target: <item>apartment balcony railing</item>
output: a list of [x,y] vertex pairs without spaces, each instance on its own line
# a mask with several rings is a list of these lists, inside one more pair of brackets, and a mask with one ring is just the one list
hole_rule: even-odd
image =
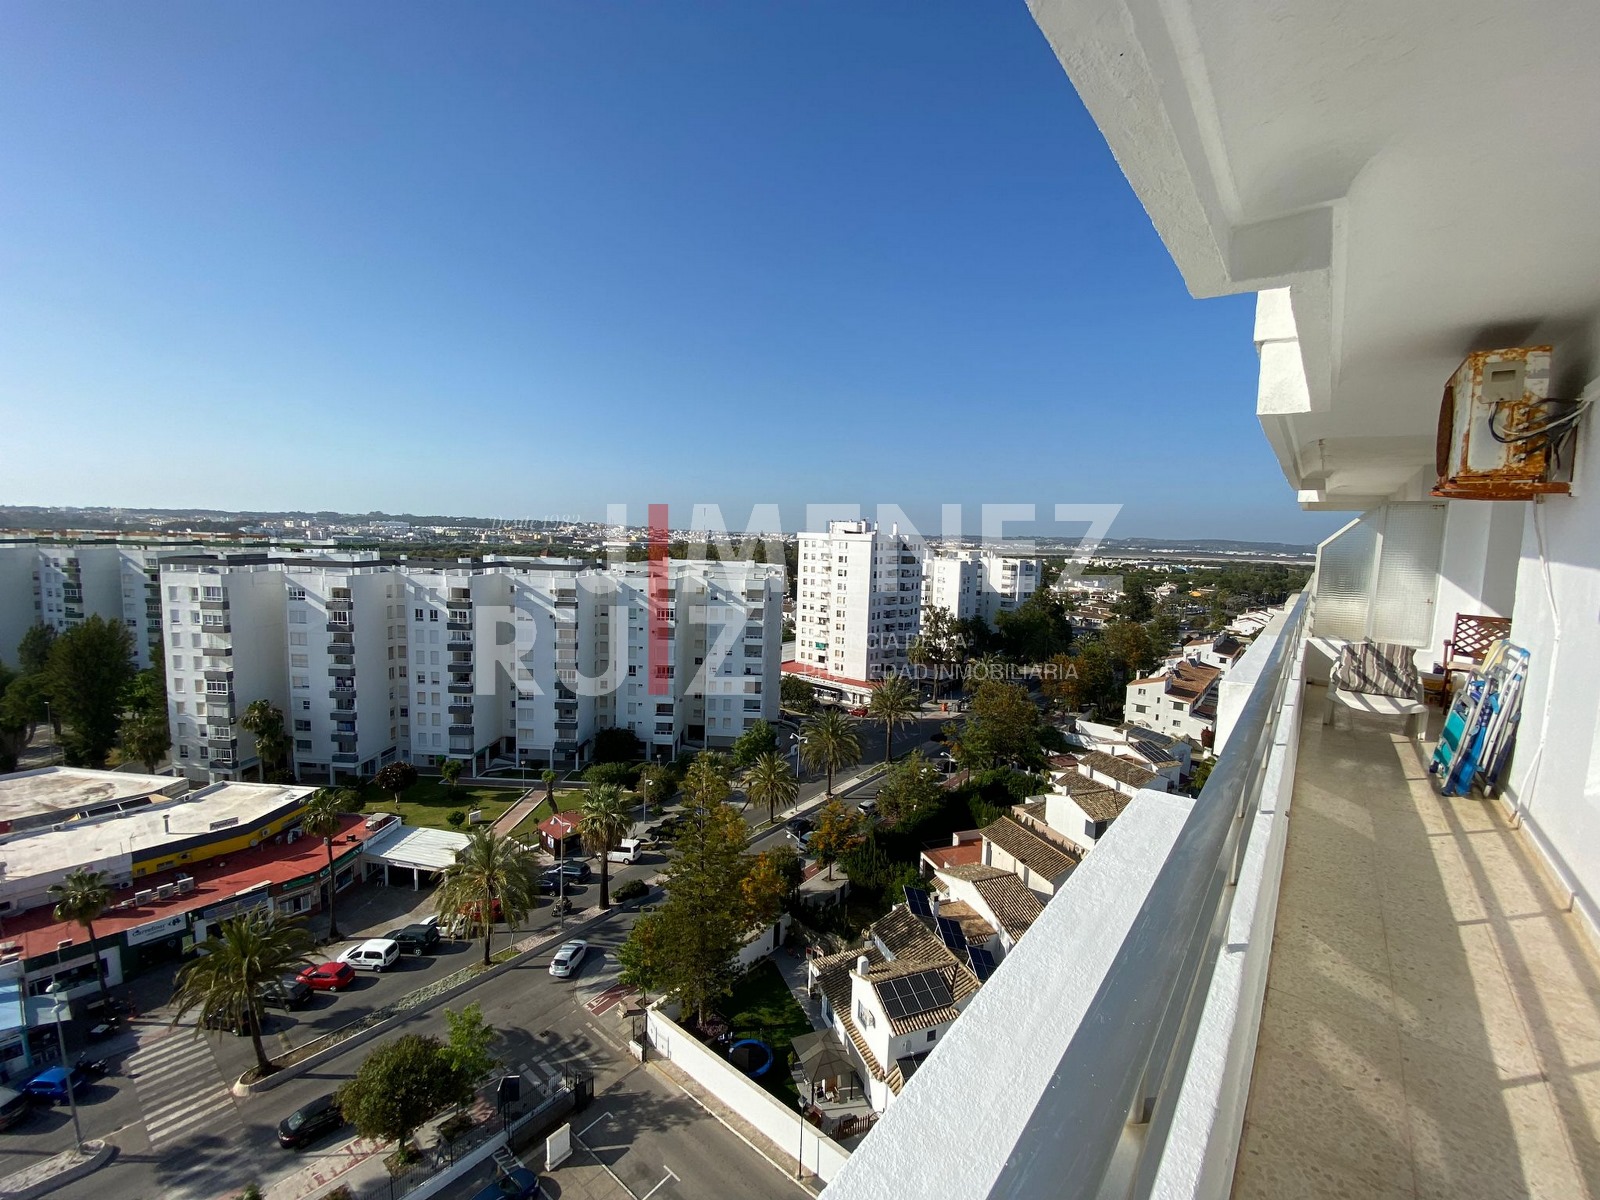
[[[1052,1196],[1061,1198],[1226,1196],[1231,1187],[1265,984],[1298,743],[1308,601],[1301,595],[1229,675],[1236,688],[1222,698],[1218,740],[1223,749],[1198,800],[1142,790],[1063,885],[826,1190],[829,1200],[924,1194],[982,1197]],[[981,1138],[953,1138],[951,1096],[1005,1096],[987,1112]]]
[[204,670],[204,678],[209,683],[232,682],[233,674],[232,669],[220,668],[213,668],[209,666]]
[[352,665],[342,665],[336,664],[328,667],[328,673],[330,677],[337,678],[353,678],[356,668]]
[[474,662],[470,653],[463,653],[458,651],[452,654],[451,659],[445,665],[450,671],[465,672],[471,671]]
[[229,611],[229,600],[225,597],[219,598],[204,598],[199,601],[199,607],[202,612],[209,611]]
[[448,693],[455,695],[471,695],[474,691],[474,684],[469,680],[452,680],[447,686]]
[[331,756],[331,760],[334,764],[341,765],[353,765],[359,763],[359,755],[354,752],[336,752]]
[[349,598],[330,598],[325,602],[326,610],[331,613],[334,612],[349,612],[353,610],[353,599]]
[[576,722],[557,721],[555,724],[555,730],[557,735],[563,737],[571,737],[576,735],[578,727]]
[[469,702],[452,702],[448,707],[449,713],[455,717],[465,717],[469,718],[473,715],[474,708],[473,704]]
[[555,594],[555,603],[557,607],[575,607],[577,603],[577,596],[576,591],[558,591]]
[[208,737],[205,744],[212,750],[232,751],[237,749],[237,739],[229,737]]
[[469,736],[475,734],[475,726],[470,723],[463,724],[459,723],[454,723],[449,726],[448,731],[452,736],[461,735]]
[[470,616],[456,617],[452,616],[446,623],[447,629],[451,631],[472,631],[473,625]]
[[230,755],[212,755],[208,760],[203,760],[203,765],[215,770],[232,770],[238,766],[236,758]]
[[352,700],[356,698],[357,693],[355,687],[352,686],[348,687],[335,687],[330,689],[328,694],[330,699],[337,700]]
[[472,652],[474,646],[474,639],[469,635],[458,635],[450,637],[447,643],[447,648],[452,651]]
[[347,620],[343,621],[331,620],[326,623],[326,632],[331,633],[349,633],[353,631],[353,624]]
[[202,647],[201,654],[207,658],[227,658],[233,656],[233,648],[230,646],[216,646],[215,645]]
[[336,722],[353,722],[358,719],[357,710],[353,707],[349,708],[336,708],[329,715],[330,720]]
[[355,648],[352,641],[339,642],[337,641],[328,643],[327,650],[327,654],[338,656],[352,656]]

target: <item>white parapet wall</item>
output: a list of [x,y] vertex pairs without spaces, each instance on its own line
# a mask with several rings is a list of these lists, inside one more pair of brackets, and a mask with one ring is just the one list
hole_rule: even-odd
[[667,1059],[767,1137],[774,1145],[792,1154],[800,1152],[804,1170],[830,1182],[849,1158],[851,1153],[802,1120],[798,1111],[787,1106],[667,1016],[658,1004],[649,1008],[647,1017],[651,1052]]

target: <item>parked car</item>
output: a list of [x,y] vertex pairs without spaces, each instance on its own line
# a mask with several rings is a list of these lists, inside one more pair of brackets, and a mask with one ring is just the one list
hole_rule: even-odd
[[82,1071],[75,1066],[71,1068],[56,1066],[45,1069],[24,1084],[22,1090],[26,1095],[49,1104],[68,1102],[69,1097],[69,1084],[74,1093],[80,1093],[88,1082]]
[[592,877],[592,869],[586,860],[565,861],[558,870],[567,877],[568,883],[588,883]]
[[[482,904],[478,900],[463,905],[456,915],[463,920],[463,925],[481,923]],[[497,897],[492,900],[490,909],[492,921],[499,922],[503,920],[503,909],[501,900]]]
[[488,1185],[473,1196],[471,1200],[540,1200],[544,1195],[534,1171],[526,1168],[517,1168],[498,1177],[496,1181]]
[[330,1093],[310,1102],[296,1110],[278,1124],[277,1139],[282,1147],[293,1149],[300,1148],[326,1134],[344,1127],[348,1123],[336,1101],[335,1095]]
[[0,1085],[0,1130],[6,1129],[24,1119],[33,1107],[32,1098],[24,1092],[20,1092]]
[[857,807],[862,814],[871,817],[876,813],[877,807],[877,801],[875,797],[868,797],[860,801]]
[[328,990],[337,992],[351,985],[355,980],[355,970],[346,962],[324,962],[304,969],[295,978],[312,990]]
[[342,952],[338,960],[356,969],[382,972],[395,964],[401,955],[399,942],[386,938],[373,938],[365,941]]
[[624,838],[617,847],[607,853],[607,860],[612,863],[631,865],[637,861],[642,849],[642,840],[635,838]]
[[561,944],[550,963],[549,974],[557,978],[568,978],[578,969],[587,953],[588,945],[585,940],[577,939]]
[[201,1013],[199,1023],[202,1028],[210,1030],[219,1030],[233,1033],[236,1036],[242,1037],[248,1035],[248,1028],[244,1022],[236,1019],[230,1014],[215,1010],[208,1010]]
[[438,926],[432,923],[416,923],[388,932],[385,938],[398,944],[402,952],[421,955],[433,952],[441,941]]
[[265,1006],[290,1011],[304,1007],[311,999],[311,988],[300,979],[294,976],[285,976],[261,986],[260,993],[261,1001]]
[[815,828],[814,823],[808,819],[801,817],[795,817],[788,821],[785,826],[786,833],[797,841],[803,841],[804,837]]

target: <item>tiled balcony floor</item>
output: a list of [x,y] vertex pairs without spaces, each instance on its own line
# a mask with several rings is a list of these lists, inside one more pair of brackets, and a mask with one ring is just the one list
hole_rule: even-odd
[[1524,836],[1511,828],[1498,801],[1437,796],[1422,757],[1394,723],[1340,712],[1336,729],[1322,726],[1323,692],[1308,688],[1268,988],[1234,1187],[1235,1197],[1293,1200],[1302,1197],[1433,1198],[1600,1197],[1600,958]]

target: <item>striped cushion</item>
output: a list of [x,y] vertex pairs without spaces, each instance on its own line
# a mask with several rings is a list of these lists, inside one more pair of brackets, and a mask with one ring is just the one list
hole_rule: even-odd
[[1422,691],[1412,648],[1396,644],[1361,642],[1343,646],[1336,674],[1336,686],[1342,690],[1366,695],[1389,696],[1411,700],[1421,700]]

